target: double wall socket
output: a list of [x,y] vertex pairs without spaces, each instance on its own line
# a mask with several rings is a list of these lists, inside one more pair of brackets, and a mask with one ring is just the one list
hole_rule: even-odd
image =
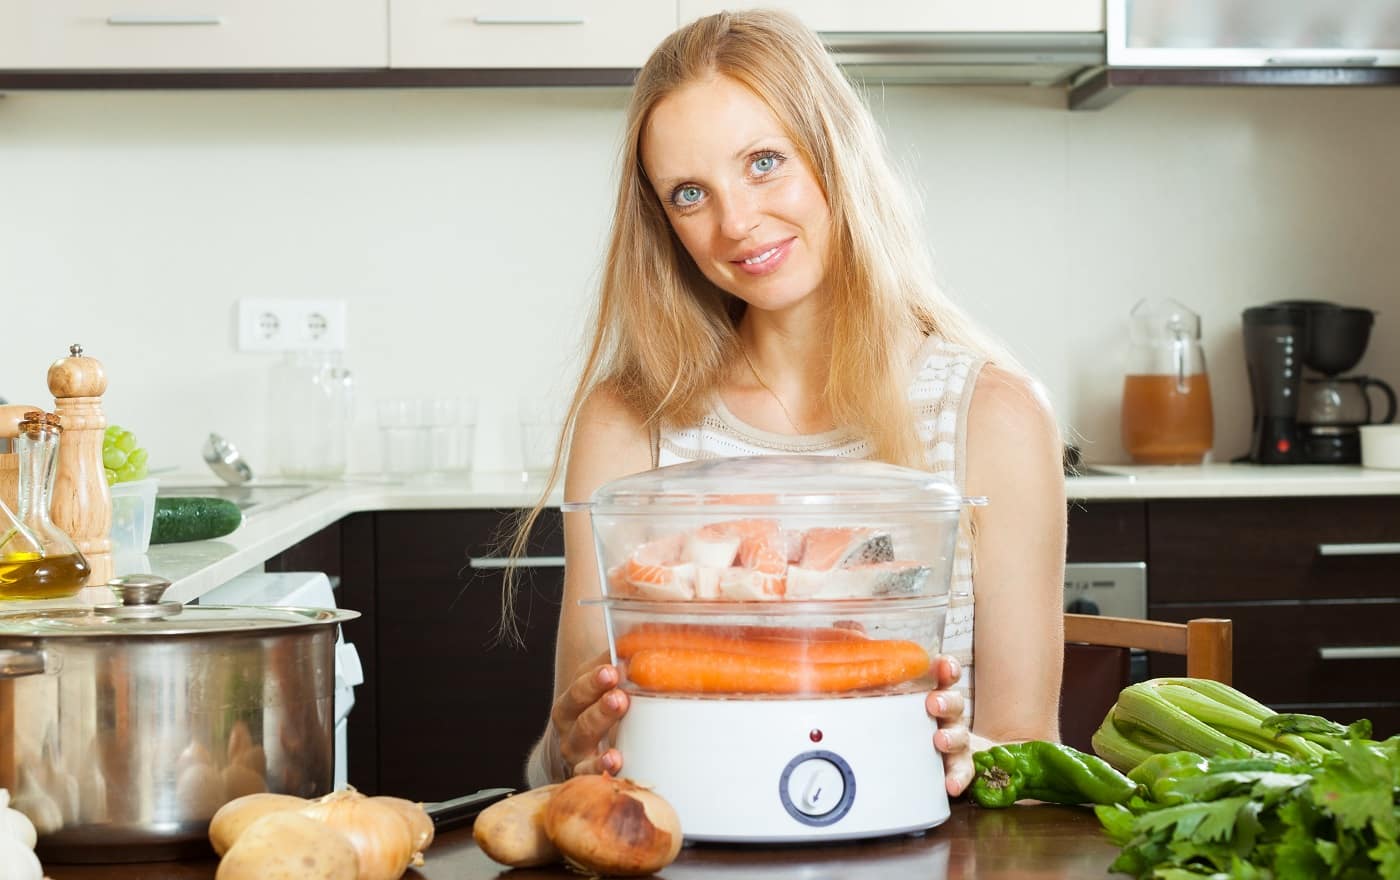
[[345,350],[347,310],[344,300],[296,299],[268,299],[246,298],[238,300],[237,317],[238,350],[252,352],[311,350]]

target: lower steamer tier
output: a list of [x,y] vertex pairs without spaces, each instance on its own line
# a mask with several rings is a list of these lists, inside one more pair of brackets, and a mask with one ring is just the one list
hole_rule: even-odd
[[624,776],[655,790],[676,809],[687,841],[770,843],[857,839],[923,831],[941,824],[950,816],[942,760],[931,741],[937,725],[925,709],[925,693],[833,699],[729,699],[632,696],[627,714],[618,728],[615,746],[623,753]]

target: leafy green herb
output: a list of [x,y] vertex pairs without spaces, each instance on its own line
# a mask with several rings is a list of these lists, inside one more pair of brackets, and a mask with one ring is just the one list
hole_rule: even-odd
[[1369,739],[1370,724],[1361,722],[1345,727],[1315,716],[1289,715],[1266,719],[1261,727],[1274,733],[1300,735],[1319,745],[1318,754],[1305,757],[1270,755],[1240,759],[1219,758],[1205,762],[1159,760],[1149,790],[1160,795],[1155,801],[1134,796],[1127,803],[1095,808],[1108,837],[1123,849],[1109,870],[1151,880],[1312,880],[1316,878],[1400,880],[1400,736],[1379,743]]

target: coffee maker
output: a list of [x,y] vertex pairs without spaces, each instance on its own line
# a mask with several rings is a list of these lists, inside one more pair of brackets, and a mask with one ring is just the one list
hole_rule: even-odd
[[[1253,406],[1253,423],[1250,447],[1243,460],[1266,464],[1330,463],[1334,464],[1360,463],[1359,425],[1394,420],[1396,395],[1387,383],[1366,376],[1342,376],[1359,362],[1367,346],[1375,312],[1316,300],[1284,300],[1246,309],[1243,314],[1244,349]],[[1387,402],[1384,417],[1375,418],[1368,392],[1371,388],[1382,392]]]

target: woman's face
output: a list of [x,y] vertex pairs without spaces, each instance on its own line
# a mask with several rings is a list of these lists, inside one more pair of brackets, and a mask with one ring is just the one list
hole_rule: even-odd
[[642,164],[678,237],[703,274],[717,286],[757,308],[779,311],[803,301],[821,286],[825,273],[831,222],[830,209],[814,175],[767,106],[739,82],[720,75],[684,86],[655,105],[641,136]]

